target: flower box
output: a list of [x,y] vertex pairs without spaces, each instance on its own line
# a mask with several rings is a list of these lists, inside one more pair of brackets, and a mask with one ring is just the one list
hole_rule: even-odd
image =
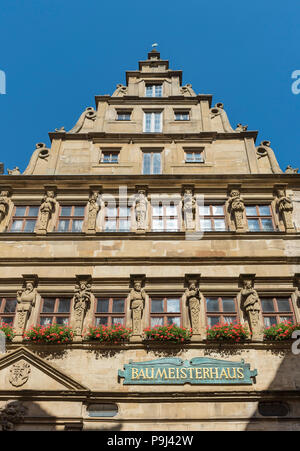
[[6,323],[1,323],[0,326],[0,331],[4,332],[5,336],[6,336],[6,340],[11,341],[12,341],[13,337],[15,336],[13,328],[8,324]]
[[103,343],[122,343],[128,341],[132,333],[132,330],[123,326],[120,324],[116,324],[111,326],[107,326],[101,325],[96,327],[94,326],[90,326],[87,333],[84,337],[85,340],[90,341],[97,341]]
[[60,344],[68,343],[72,342],[74,334],[71,328],[64,325],[53,324],[49,325],[42,326],[40,325],[31,327],[28,331],[25,332],[23,337],[25,341],[29,341],[33,343]]
[[288,340],[292,338],[292,333],[296,330],[300,330],[300,324],[293,324],[290,322],[284,322],[264,329],[264,340],[279,341]]
[[190,341],[192,333],[191,329],[182,328],[172,324],[168,326],[155,326],[152,328],[146,328],[144,331],[146,338],[148,341],[164,343],[182,343]]
[[207,328],[207,340],[234,342],[238,342],[247,340],[251,336],[246,326],[238,323],[236,324],[217,324],[211,328]]

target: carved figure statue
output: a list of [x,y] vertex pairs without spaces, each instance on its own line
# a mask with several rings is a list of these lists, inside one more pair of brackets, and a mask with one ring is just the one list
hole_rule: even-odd
[[20,168],[16,166],[15,168],[11,170],[9,169],[7,169],[8,175],[20,175],[21,173],[19,169]]
[[276,208],[279,214],[279,216],[282,220],[285,226],[286,231],[287,230],[294,230],[293,220],[292,216],[293,208],[293,204],[290,198],[286,196],[284,189],[278,189],[277,191]]
[[285,171],[285,173],[289,174],[293,174],[298,173],[299,169],[300,168],[293,168],[289,165],[288,165]]
[[258,293],[253,286],[253,281],[246,278],[243,282],[243,287],[240,292],[241,309],[245,312],[252,334],[252,339],[256,341],[263,341],[263,324],[261,314],[261,310]]
[[146,294],[144,289],[142,288],[142,284],[140,280],[135,280],[132,288],[129,294],[129,304],[132,314],[132,322],[133,336],[140,336],[142,331],[142,320],[143,312],[145,305]]
[[47,162],[50,155],[50,150],[46,147],[45,143],[40,142],[36,144],[36,149],[33,153],[32,155],[29,163],[23,174],[26,175],[32,175],[34,172],[37,164],[39,160],[45,161]]
[[76,336],[81,336],[83,327],[84,318],[87,311],[90,307],[91,301],[91,284],[84,280],[80,280],[75,286],[75,293],[73,298],[74,304],[74,327]]
[[26,327],[27,322],[30,316],[32,309],[36,304],[37,294],[38,296],[37,290],[34,284],[31,280],[25,281],[25,286],[21,290],[17,291],[17,298],[16,321],[15,326],[16,332],[16,336],[22,335]]
[[221,119],[222,125],[225,133],[226,132],[233,132],[233,130],[228,119],[228,117],[224,109],[224,107],[223,103],[217,103],[210,111],[211,115],[211,119],[219,115]]
[[8,212],[9,206],[9,196],[8,198],[9,193],[7,190],[3,190],[0,194],[0,223],[3,221],[6,216]]
[[234,221],[236,229],[236,231],[240,231],[244,229],[244,209],[245,211],[244,201],[241,199],[239,190],[237,189],[232,189],[230,192],[230,196],[228,200],[227,205],[228,211],[232,217]]
[[185,301],[188,308],[191,327],[193,332],[193,336],[197,335],[201,335],[201,330],[200,311],[200,304],[202,295],[201,295],[200,290],[196,285],[195,281],[189,281],[189,285],[184,294],[183,299]]
[[139,190],[136,198],[135,205],[135,212],[136,218],[137,230],[144,230],[146,229],[147,209],[147,205],[148,203],[145,190]]
[[23,404],[18,401],[9,402],[5,407],[0,409],[0,424],[2,428],[2,431],[14,431],[16,425],[22,423],[27,412],[27,408]]
[[118,97],[126,95],[128,90],[127,86],[125,86],[121,84],[117,84],[117,85],[116,89],[112,95],[112,97]]
[[46,234],[48,224],[51,217],[55,210],[57,202],[55,198],[55,194],[53,190],[48,190],[44,196],[41,204],[40,211],[40,216],[38,226],[38,231],[41,232],[45,232]]
[[88,223],[87,227],[88,229],[88,233],[95,233],[96,231],[96,226],[97,216],[100,209],[100,206],[98,202],[99,192],[97,191],[93,191],[90,196],[88,206]]
[[261,158],[267,157],[269,160],[270,166],[273,173],[282,173],[282,171],[280,168],[274,153],[270,146],[270,141],[265,140],[267,141],[262,141],[260,145],[256,149],[256,153],[258,157],[258,161]]
[[193,193],[192,189],[187,188],[189,189],[185,189],[183,197],[183,213],[185,226],[186,230],[193,230],[195,226],[196,201],[193,195]]
[[238,123],[236,128],[235,130],[236,132],[240,132],[247,131],[248,127],[248,125],[243,125],[240,123]]
[[195,96],[195,93],[193,89],[192,88],[192,84],[187,84],[181,87],[180,88],[181,94],[185,95],[186,96]]

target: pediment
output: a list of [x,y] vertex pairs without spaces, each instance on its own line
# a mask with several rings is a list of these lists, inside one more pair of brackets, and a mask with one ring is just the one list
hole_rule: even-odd
[[55,366],[49,363],[24,347],[20,347],[13,351],[0,357],[0,391],[22,390],[52,392],[63,391],[64,393],[71,392],[86,392],[90,390],[66,374]]

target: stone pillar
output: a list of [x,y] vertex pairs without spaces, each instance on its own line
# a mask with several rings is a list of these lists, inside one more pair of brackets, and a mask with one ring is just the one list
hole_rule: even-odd
[[275,200],[275,207],[280,221],[284,228],[285,232],[290,233],[295,232],[295,228],[293,222],[293,204],[290,198],[286,196],[286,185],[275,185],[274,189],[274,193],[276,197]]
[[264,333],[264,326],[262,313],[261,308],[260,300],[257,292],[254,288],[255,274],[240,274],[240,283],[241,289],[237,297],[240,308],[244,316],[244,321],[249,327],[250,331],[252,334],[252,341],[263,341]]
[[42,235],[47,233],[49,222],[56,209],[57,202],[55,198],[56,196],[56,187],[45,187],[45,194],[42,200],[41,206],[40,207],[39,216],[36,229],[36,233]]
[[127,303],[128,303],[131,314],[131,324],[132,332],[131,341],[140,341],[142,337],[143,330],[143,318],[145,307],[146,300],[147,296],[144,288],[143,287],[145,283],[145,275],[138,274],[130,276],[131,281],[130,286],[132,287],[127,299]]
[[204,306],[205,300],[200,290],[199,285],[201,274],[185,274],[185,281],[186,289],[182,297],[182,308],[186,307],[188,314],[189,324],[192,329],[192,341],[198,341],[202,340],[206,338],[205,317],[205,310]]
[[73,313],[71,322],[71,326],[74,331],[74,342],[81,342],[82,340],[83,329],[84,321],[86,314],[90,307],[92,295],[91,290],[91,275],[76,275],[76,283],[74,291],[75,293],[73,299]]
[[34,274],[32,275],[23,275],[23,288],[17,292],[17,305],[15,321],[14,320],[15,337],[13,338],[13,342],[22,342],[24,332],[25,332],[30,315],[37,302],[38,296],[37,288],[38,282],[38,276]]
[[228,195],[229,197],[226,203],[226,208],[230,219],[233,223],[236,232],[246,232],[245,209],[244,202],[241,197],[240,190],[240,185],[228,185]]

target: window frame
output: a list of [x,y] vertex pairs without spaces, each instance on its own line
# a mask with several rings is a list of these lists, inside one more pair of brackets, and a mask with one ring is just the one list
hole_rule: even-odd
[[[143,125],[143,133],[162,133],[163,131],[163,111],[161,110],[152,110],[150,111],[144,110]],[[160,117],[159,125],[159,130],[156,130],[156,122],[155,115],[159,115]],[[150,129],[147,129],[147,115],[151,115],[150,124]]]
[[[273,232],[277,231],[276,223],[275,223],[273,211],[271,203],[252,203],[254,204],[249,203],[245,203],[245,213],[247,222],[248,230],[248,231],[252,233],[255,232]],[[266,230],[262,227],[262,223],[261,220],[263,219],[271,219],[273,228],[273,230]],[[257,220],[259,225],[259,230],[254,230],[250,229],[249,224],[249,219]],[[267,206],[269,207],[270,215],[260,215],[259,211],[259,207],[265,207],[263,206]],[[256,215],[250,216],[247,213],[247,207],[255,207],[256,209]]]
[[[166,295],[159,296],[159,294],[153,294],[149,296],[149,327],[153,328],[151,319],[154,318],[163,317],[163,325],[159,327],[169,326],[168,317],[180,317],[180,325],[177,327],[183,327],[183,314],[182,295],[177,294],[165,296]],[[167,312],[167,301],[174,299],[179,300],[179,312]],[[152,312],[152,302],[157,300],[163,301],[163,312]]]
[[[163,83],[152,82],[149,82],[145,83],[145,97],[150,98],[159,98],[163,97]],[[157,87],[158,87],[162,88],[158,91],[160,91],[160,95],[156,95],[156,91]],[[151,95],[148,95],[147,93],[147,89],[150,88],[151,86]]]
[[[86,211],[87,209],[86,205],[80,204],[60,204],[59,207],[57,220],[55,228],[55,232],[64,234],[65,233],[83,233],[83,229],[86,215]],[[81,229],[80,231],[73,231],[72,228],[74,220],[76,221],[82,220],[82,224]],[[69,221],[68,230],[59,230],[59,224],[61,220]],[[61,212],[63,207],[71,207],[71,213],[70,217],[69,215],[61,216]],[[75,211],[73,210],[77,207],[84,208],[84,212],[83,216],[76,215],[76,216],[72,214]]]
[[[202,220],[210,220],[212,227],[210,230],[204,230],[206,229],[201,230],[200,213],[200,206],[197,201],[197,217],[199,229],[202,232],[226,232],[229,230],[229,226],[226,213],[225,203],[217,202],[218,201],[211,203],[206,203],[202,206],[207,207],[209,207],[210,213],[209,215],[205,215],[201,216]],[[215,228],[215,221],[216,219],[220,219],[224,220],[225,225],[225,229],[223,230]],[[223,215],[214,215],[213,212],[213,207],[223,207]]]
[[[265,317],[275,317],[276,319],[276,325],[283,322],[283,321],[280,320],[280,316],[289,316],[291,319],[292,324],[296,324],[296,316],[293,303],[292,296],[290,295],[275,296],[269,295],[259,295],[260,302],[261,308],[261,312],[262,314],[264,327],[271,327],[265,324]],[[279,299],[287,299],[289,302],[290,307],[290,311],[279,311],[277,301]],[[263,300],[271,300],[273,301],[274,311],[272,312],[265,312],[263,309]]]
[[[100,163],[103,164],[119,164],[120,149],[103,149],[102,151],[101,149]],[[109,159],[108,161],[104,161],[104,157],[105,155],[109,155]],[[116,155],[117,157],[116,161],[113,160],[113,156],[115,156]]]
[[[190,116],[190,110],[174,110],[174,121],[179,122],[186,122],[190,121],[191,117]],[[179,118],[177,117],[178,115],[183,116],[187,115],[187,119],[183,118]]]
[[[143,150],[142,159],[143,157],[142,166],[142,175],[161,175],[163,171],[163,157],[162,150],[152,149],[154,150]],[[154,172],[154,155],[156,155],[159,154],[160,156],[160,171],[158,172]],[[145,156],[146,154],[150,154],[150,171],[149,173],[145,171]]]
[[[210,328],[214,327],[214,325],[209,325],[209,323],[208,318],[213,317],[220,317],[220,321],[215,324],[221,324],[222,322],[225,324],[229,324],[224,322],[224,317],[228,316],[232,317],[234,316],[237,318],[230,324],[234,324],[239,322],[240,320],[240,312],[238,303],[237,298],[237,296],[228,294],[222,296],[216,295],[204,295],[205,303],[204,302],[205,308],[204,307],[205,314],[205,318],[206,326]],[[225,312],[223,309],[223,305],[222,303],[223,299],[229,299],[234,301],[236,310],[235,312],[231,311]],[[219,310],[215,312],[209,312],[207,309],[207,300],[209,299],[217,299],[218,303]]]
[[[53,296],[50,295],[48,296],[45,295],[41,297],[40,307],[38,319],[39,321],[39,325],[45,326],[57,324],[60,325],[63,323],[57,323],[57,318],[63,318],[68,317],[68,322],[64,325],[70,325],[71,316],[73,305],[73,297],[69,295]],[[58,312],[59,304],[59,302],[64,299],[66,299],[70,301],[70,305],[69,312]],[[44,303],[46,299],[50,299],[54,300],[54,307],[53,312],[43,312]],[[51,323],[46,324],[42,324],[41,322],[41,318],[49,318],[49,316],[52,320]]]
[[[15,320],[17,305],[17,299],[16,297],[2,296],[0,298],[0,324],[5,323],[5,324],[9,324],[12,328]],[[14,312],[5,312],[5,308],[7,301],[15,301],[15,308]],[[12,321],[7,323],[8,322],[4,319],[6,318],[12,318]]]
[[[122,326],[126,327],[127,313],[127,295],[123,295],[123,296],[119,294],[115,296],[106,295],[106,296],[95,294],[95,304],[93,316],[93,323],[95,327],[101,327],[101,323],[97,324],[97,318],[103,318],[101,317],[107,318],[107,324],[102,324],[102,326],[111,327],[113,324],[112,318],[117,318],[122,317],[123,321]],[[113,312],[113,300],[124,300],[124,307],[123,312]],[[108,312],[97,312],[98,302],[100,299],[104,300],[108,300]],[[115,324],[120,324],[119,322]]]
[[[116,113],[116,120],[121,122],[126,121],[131,121],[132,111],[130,110],[117,110]],[[123,116],[129,116],[129,118],[120,118]]]
[[[104,208],[103,231],[107,233],[126,232],[130,232],[132,227],[132,206],[129,206],[127,201],[125,202],[120,202],[113,206],[109,206],[109,202],[107,201],[106,200]],[[106,229],[106,224],[108,220],[115,220],[116,226],[114,230],[111,229],[109,230]],[[120,221],[123,221],[121,220],[126,220],[129,222],[129,226],[127,230],[124,230],[120,229]],[[116,215],[109,215],[107,214],[108,210],[109,207],[115,209],[116,211]],[[120,209],[122,208],[126,208],[127,210],[127,216],[120,216]]]
[[[151,206],[151,230],[152,232],[173,233],[179,232],[181,229],[181,219],[180,214],[179,203],[175,203],[175,201],[168,203],[168,205],[159,205],[164,202],[161,198],[157,204],[154,200]],[[167,221],[172,219],[177,220],[177,226],[176,230],[174,229],[171,230],[167,228]],[[153,224],[153,220],[162,220],[163,222],[163,228],[161,229],[154,229]],[[177,215],[167,215],[166,213],[166,209],[171,206],[174,206],[176,210]],[[158,207],[163,209],[163,214],[161,215],[155,215],[152,210],[156,207]]]
[[[204,149],[184,149],[184,160],[186,164],[201,164],[205,163],[204,153]],[[187,154],[191,154],[193,155],[193,159],[192,160],[188,160],[187,158]],[[201,161],[196,159],[195,156],[196,154],[200,154],[201,158]]]
[[[9,224],[8,231],[8,232],[13,233],[36,233],[34,232],[38,219],[40,210],[40,206],[34,204],[30,205],[16,204],[13,209],[13,213]],[[12,230],[12,226],[14,222],[15,221],[22,221],[22,229],[20,230]],[[34,226],[32,231],[28,231],[24,230],[27,221],[34,221]],[[18,208],[25,208],[25,214],[21,216],[16,216],[17,207]],[[30,208],[37,208],[37,215],[35,216],[28,216],[28,215]]]

